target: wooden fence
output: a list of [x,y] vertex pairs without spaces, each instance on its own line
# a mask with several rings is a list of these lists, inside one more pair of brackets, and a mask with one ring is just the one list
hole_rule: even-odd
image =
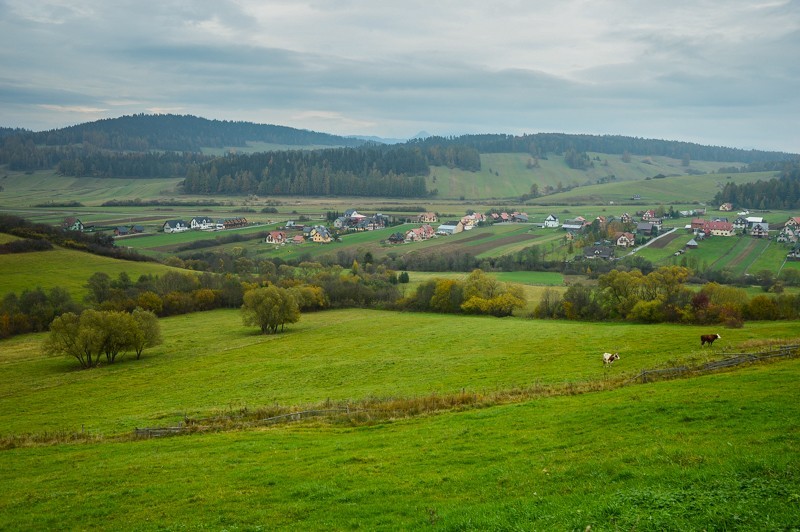
[[[756,353],[734,353],[726,354],[725,358],[695,366],[679,366],[666,368],[643,370],[634,377],[626,381],[623,385],[638,381],[642,383],[650,382],[661,379],[669,379],[691,374],[705,373],[734,366],[777,358],[800,356],[800,345],[786,345],[772,350]],[[366,409],[353,409],[348,406],[344,408],[318,409],[299,411],[254,420],[250,423],[254,425],[274,424],[286,421],[299,421],[303,419],[318,416],[343,415],[360,417],[365,416],[369,417],[373,411]],[[183,433],[188,433],[190,429],[181,422],[176,426],[170,427],[134,428],[134,437],[139,438],[153,438],[177,435]]]
[[704,373],[734,366],[777,358],[798,356],[800,352],[800,345],[788,345],[779,347],[773,350],[756,353],[732,353],[720,360],[708,362],[697,366],[679,366],[659,369],[643,370],[627,382],[639,381],[645,383],[660,379],[666,379],[678,377],[690,373]]
[[168,427],[137,428],[134,429],[134,436],[138,438],[151,438],[169,436],[179,434],[187,429],[181,422],[178,426]]

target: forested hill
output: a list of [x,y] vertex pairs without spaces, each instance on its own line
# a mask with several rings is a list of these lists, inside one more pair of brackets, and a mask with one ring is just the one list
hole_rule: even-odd
[[779,177],[765,181],[741,184],[729,183],[715,196],[715,203],[719,204],[730,202],[738,208],[795,210],[800,208],[800,161],[785,162]]
[[570,151],[579,153],[592,152],[623,155],[627,153],[634,155],[651,156],[664,156],[680,159],[687,157],[693,160],[751,163],[784,161],[798,158],[798,154],[702,145],[688,142],[651,139],[613,135],[600,135],[553,133],[537,133],[518,136],[505,134],[466,135],[455,137],[432,137],[412,140],[408,143],[425,147],[432,146],[449,146],[454,145],[474,148],[481,153],[527,153],[535,157],[543,158],[550,154],[564,154]]
[[86,143],[101,149],[135,151],[165,150],[170,151],[198,151],[205,147],[217,148],[243,146],[249,141],[296,146],[343,146],[351,147],[363,145],[366,141],[283,126],[234,121],[211,120],[194,116],[165,114],[155,115],[138,114],[76,125],[60,129],[30,134],[30,138],[38,145],[62,146]]

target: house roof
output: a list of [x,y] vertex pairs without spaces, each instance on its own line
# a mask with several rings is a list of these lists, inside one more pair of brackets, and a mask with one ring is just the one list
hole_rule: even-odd
[[730,231],[733,229],[731,223],[726,221],[710,221],[705,223],[703,229],[707,231],[715,231],[713,230],[722,231]]

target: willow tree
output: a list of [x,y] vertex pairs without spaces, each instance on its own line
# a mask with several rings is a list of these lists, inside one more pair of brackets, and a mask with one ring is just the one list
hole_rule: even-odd
[[277,334],[279,327],[282,332],[286,323],[294,323],[299,321],[300,315],[299,305],[295,294],[289,290],[270,285],[271,286],[253,289],[245,292],[241,309],[244,325],[254,325],[259,326],[263,334]]

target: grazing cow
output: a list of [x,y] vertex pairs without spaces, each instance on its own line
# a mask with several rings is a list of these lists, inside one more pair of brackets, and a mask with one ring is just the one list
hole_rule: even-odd
[[720,334],[716,334],[712,334],[702,335],[700,336],[701,342],[701,347],[705,345],[707,343],[711,346],[715,340],[721,338]]
[[603,363],[607,365],[612,363],[616,360],[617,360],[621,359],[617,352],[613,354],[609,353],[604,353],[603,356]]

